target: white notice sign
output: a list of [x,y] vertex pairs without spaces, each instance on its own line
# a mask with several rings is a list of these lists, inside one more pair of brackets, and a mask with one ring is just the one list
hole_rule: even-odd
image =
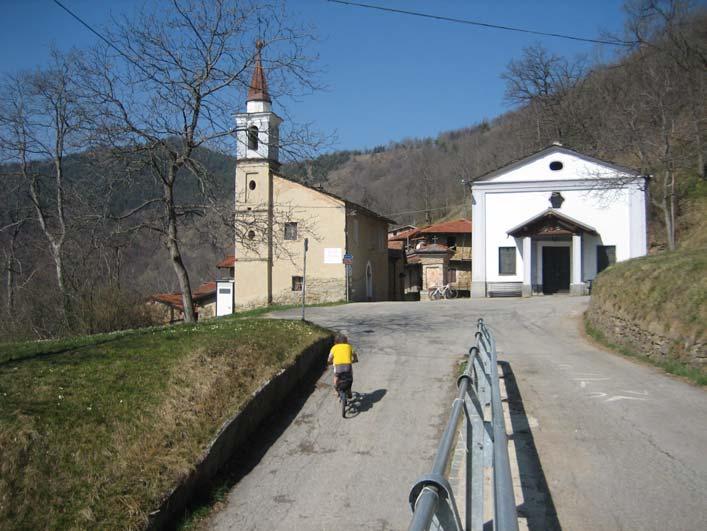
[[342,248],[324,248],[324,264],[342,264]]

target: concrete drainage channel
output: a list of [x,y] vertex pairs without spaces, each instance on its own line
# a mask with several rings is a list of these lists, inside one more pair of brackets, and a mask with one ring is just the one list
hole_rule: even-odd
[[293,364],[284,369],[254,393],[251,399],[242,410],[225,422],[191,473],[164,498],[159,509],[150,514],[148,529],[160,529],[173,528],[195,498],[209,488],[213,480],[227,465],[233,455],[239,451],[260,426],[262,422],[280,408],[300,384],[316,381],[325,367],[327,356],[334,339],[329,337],[316,342],[297,357]]

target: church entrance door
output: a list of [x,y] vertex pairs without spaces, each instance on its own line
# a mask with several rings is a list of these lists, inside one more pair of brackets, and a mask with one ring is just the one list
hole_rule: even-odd
[[570,276],[570,247],[546,247],[542,247],[542,262],[543,294],[552,294],[560,292],[569,292]]

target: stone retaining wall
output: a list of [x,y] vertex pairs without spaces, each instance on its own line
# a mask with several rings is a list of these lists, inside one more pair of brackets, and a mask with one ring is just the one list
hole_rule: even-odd
[[225,422],[191,473],[165,497],[158,510],[150,514],[148,529],[164,529],[173,528],[195,497],[211,486],[211,482],[228,463],[236,451],[244,445],[265,419],[276,411],[296,388],[309,382],[314,382],[321,374],[326,365],[326,360],[333,341],[331,336],[318,341],[300,354],[290,366],[284,369],[261,387],[235,416]]
[[652,329],[657,327],[635,321],[624,317],[610,310],[593,300],[586,316],[589,325],[604,335],[607,340],[615,344],[624,346],[636,353],[655,361],[662,362],[677,360],[701,370],[707,370],[707,345],[692,338],[674,336]]

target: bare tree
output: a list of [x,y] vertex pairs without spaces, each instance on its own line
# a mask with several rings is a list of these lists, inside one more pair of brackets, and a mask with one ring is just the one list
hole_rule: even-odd
[[550,53],[538,43],[524,49],[522,58],[510,62],[505,73],[501,76],[506,82],[506,98],[509,102],[529,107],[535,116],[536,139],[538,146],[548,143],[548,139],[562,141],[568,134],[567,128],[577,126],[571,115],[572,106],[563,104],[585,77],[586,71],[583,61],[579,60],[572,62],[563,57]]
[[636,51],[641,56],[657,55],[680,70],[680,76],[685,82],[683,88],[686,92],[683,96],[692,107],[690,118],[693,153],[696,171],[704,180],[705,176],[705,158],[704,133],[707,120],[707,81],[705,72],[707,68],[707,8],[689,0],[632,0],[626,3],[625,9],[628,15],[626,30],[635,44]]
[[86,110],[79,98],[74,66],[77,56],[73,54],[66,56],[54,51],[49,68],[6,78],[2,86],[2,99],[0,110],[0,147],[11,174],[20,178],[30,202],[36,220],[47,242],[54,265],[56,281],[62,300],[63,317],[66,325],[70,320],[71,295],[67,280],[64,251],[69,229],[67,199],[70,194],[70,186],[65,177],[65,159],[68,153],[80,146],[87,119]]
[[[220,148],[228,147],[234,131],[230,117],[237,103],[243,102],[255,56],[255,39],[261,39],[272,93],[276,97],[312,89],[310,62],[304,47],[311,36],[308,31],[292,26],[281,5],[225,0],[166,0],[153,3],[133,19],[121,19],[107,32],[110,44],[98,48],[86,66],[85,85],[91,100],[100,108],[101,118],[98,129],[100,141],[110,147],[114,155],[123,159],[131,182],[139,182],[147,188],[144,197],[125,212],[113,213],[115,218],[137,220],[132,229],[147,229],[159,235],[167,249],[182,293],[186,321],[194,321],[189,272],[182,255],[180,233],[184,223],[220,206],[216,180],[199,158],[201,147]],[[292,131],[296,138],[306,134],[306,127]],[[233,224],[231,204],[228,217]]]
[[590,84],[601,127],[599,150],[617,153],[617,148],[631,154],[643,173],[651,176],[650,195],[651,206],[659,213],[664,228],[667,247],[672,250],[677,246],[677,222],[681,201],[688,187],[689,175],[704,175],[703,141],[706,107],[704,95],[704,48],[707,43],[705,31],[699,36],[699,20],[705,20],[704,13],[695,12],[689,2],[678,0],[641,0],[627,3],[627,42],[635,42],[635,46],[623,57],[621,62],[597,74]]

